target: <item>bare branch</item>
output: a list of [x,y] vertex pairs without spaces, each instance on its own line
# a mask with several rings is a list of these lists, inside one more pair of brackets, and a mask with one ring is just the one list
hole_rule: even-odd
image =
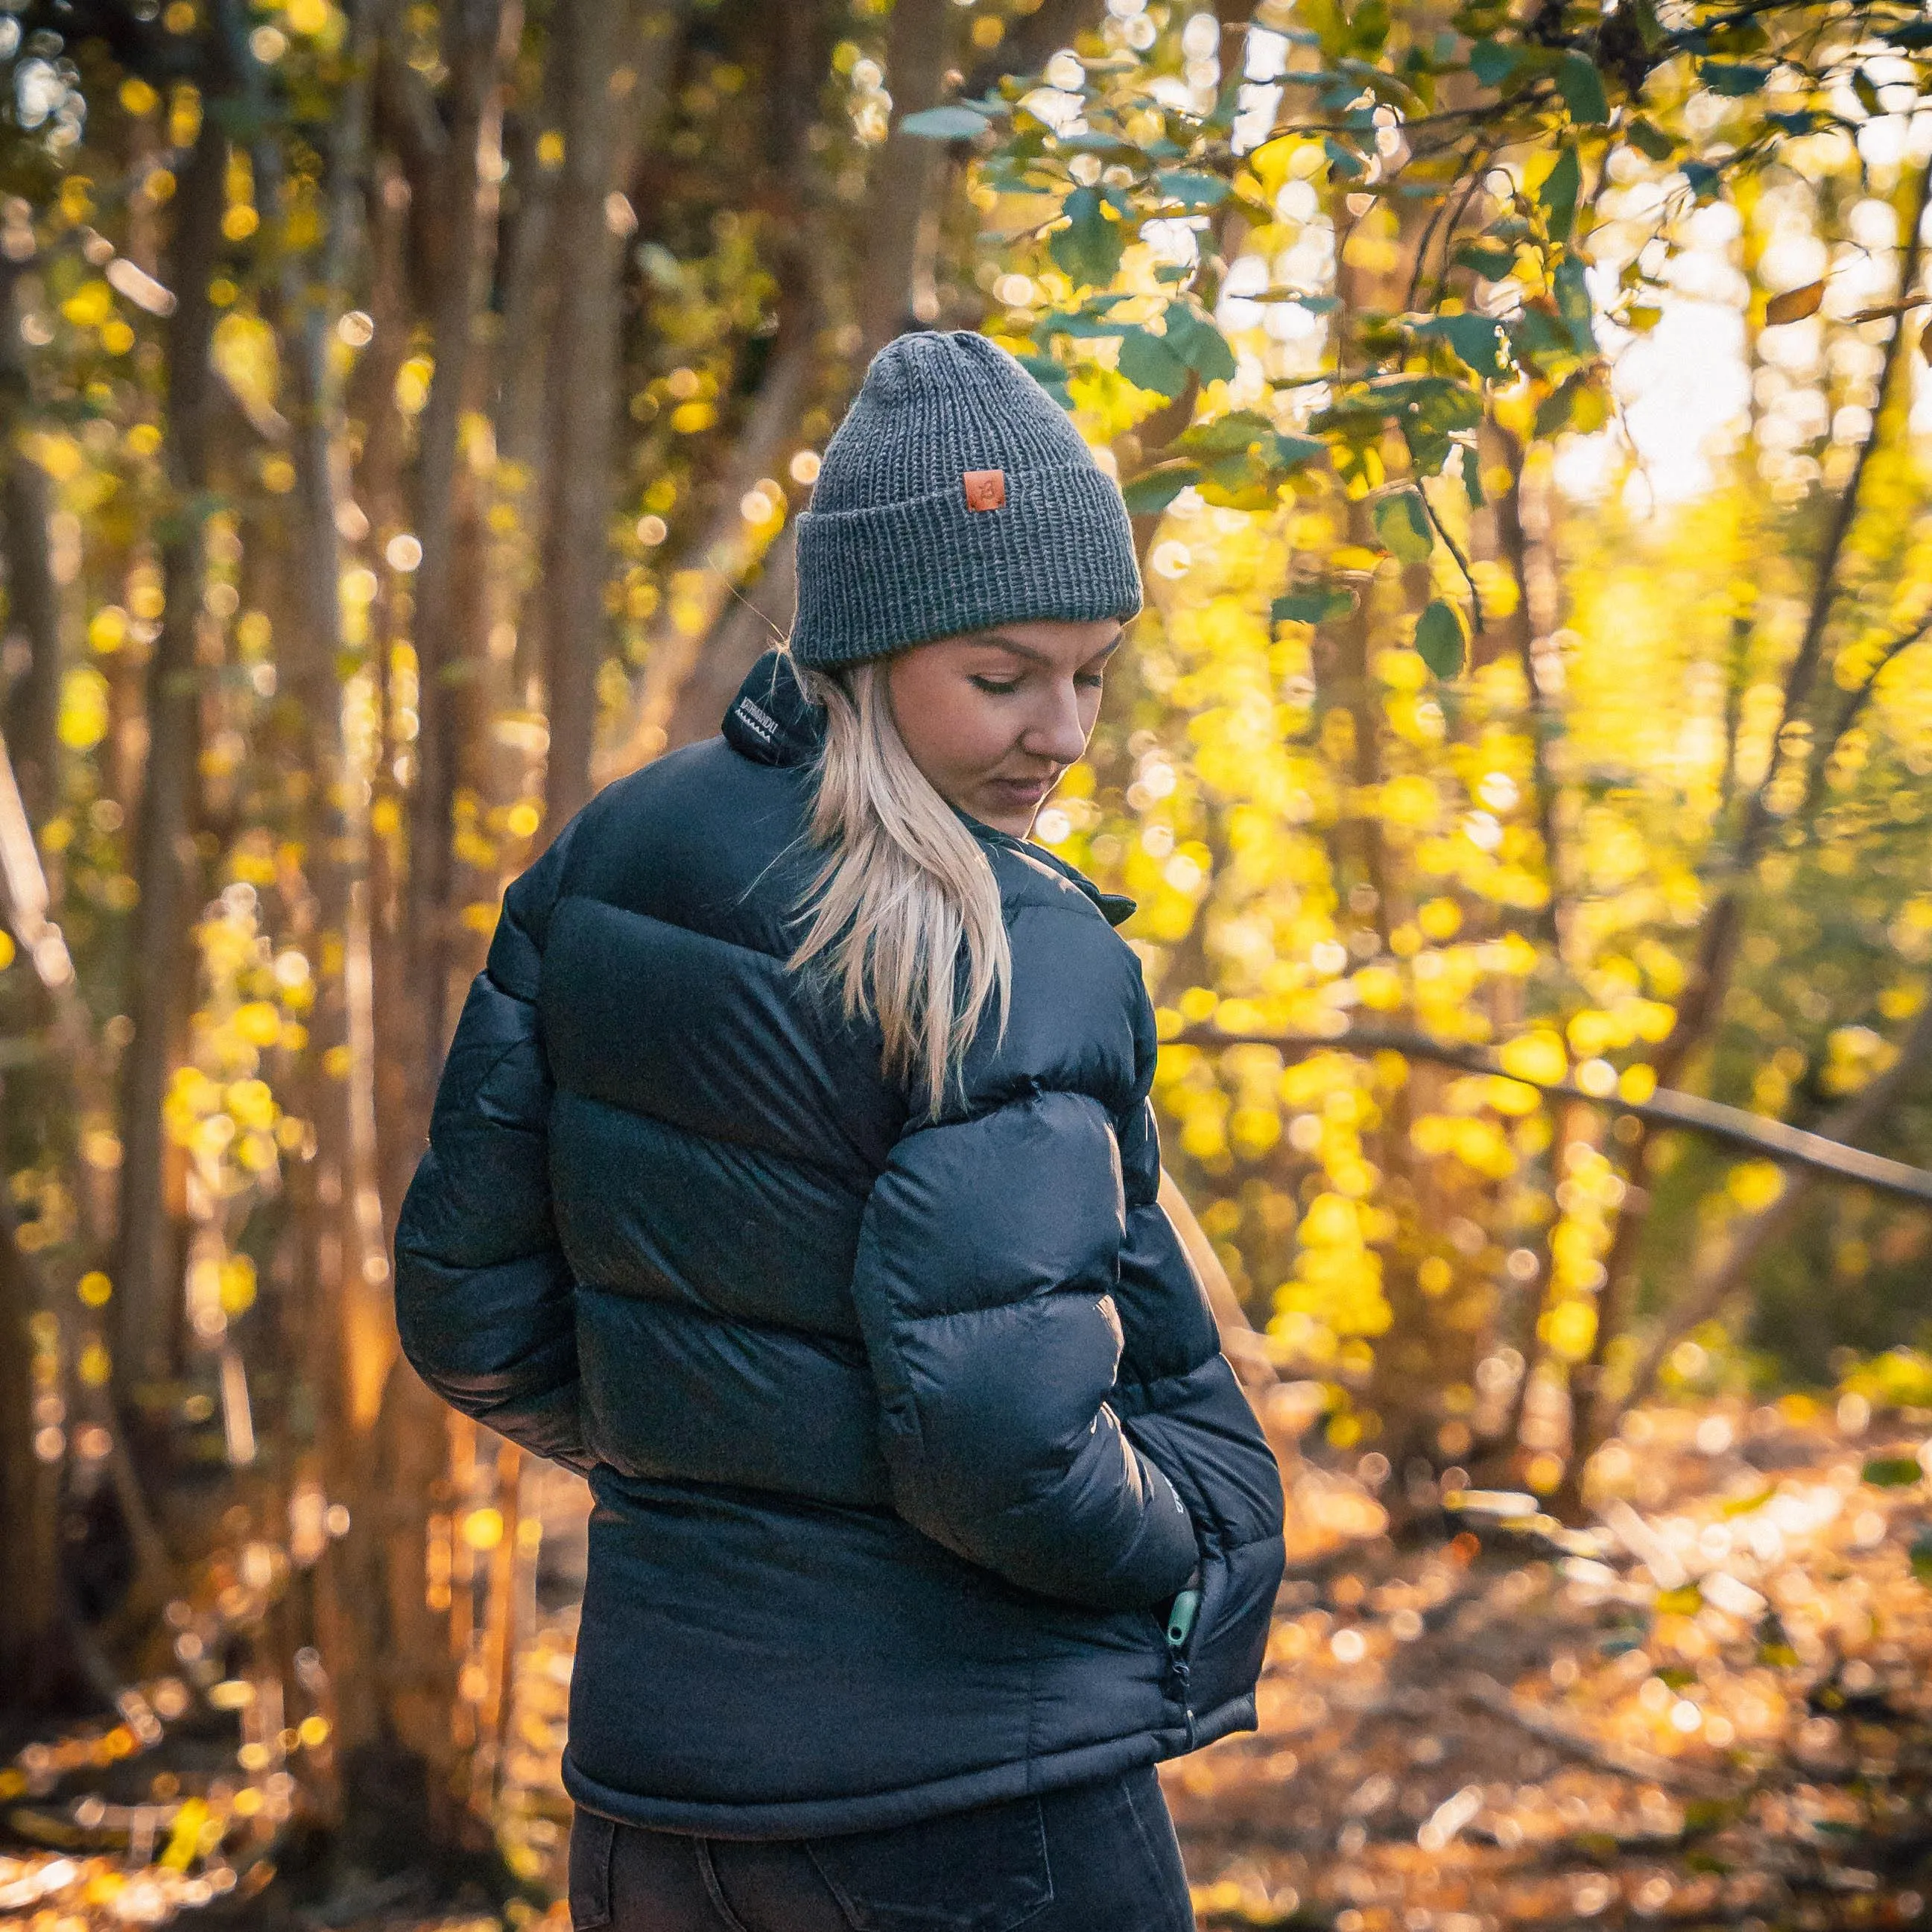
[[[1746,1283],[1756,1262],[1792,1226],[1816,1190],[1818,1169],[1795,1175],[1778,1199],[1727,1230],[1712,1248],[1700,1256],[1689,1288],[1667,1312],[1620,1393],[1618,1413],[1648,1394],[1672,1348],[1686,1335],[1718,1313],[1735,1292]],[[1928,999],[1900,1043],[1893,1063],[1823,1124],[1822,1136],[1849,1146],[1862,1141],[1884,1122],[1932,1053],[1932,999]]]
[[1547,1095],[1631,1115],[1657,1128],[1683,1129],[1785,1165],[1808,1168],[1921,1203],[1932,1203],[1932,1173],[1846,1145],[1828,1135],[1794,1127],[1701,1096],[1660,1088],[1643,1102],[1588,1091],[1570,1080],[1533,1080],[1508,1070],[1496,1057],[1482,1049],[1442,1042],[1415,1030],[1358,1025],[1334,1036],[1220,1032],[1208,1027],[1184,1030],[1162,1044],[1211,1048],[1246,1045],[1268,1046],[1294,1059],[1323,1052],[1366,1053],[1389,1051],[1473,1073],[1514,1081]]

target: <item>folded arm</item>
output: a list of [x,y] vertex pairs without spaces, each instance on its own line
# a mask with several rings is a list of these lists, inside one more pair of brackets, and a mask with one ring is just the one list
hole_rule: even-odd
[[556,898],[568,831],[509,890],[484,969],[472,982],[440,1084],[426,1151],[403,1204],[397,1230],[397,1314],[404,1354],[428,1384],[452,1405],[535,1454],[584,1469],[591,1466],[580,1421],[573,1279],[559,1245],[550,1205],[548,1134],[553,1088],[538,1022],[536,1002],[543,932]]
[[884,1450],[901,1515],[934,1540],[1027,1588],[1098,1607],[1152,1605],[1172,1598],[1198,1560],[1194,1528],[1174,1486],[1130,1444],[1108,1402],[1120,1362],[1120,1327],[1113,1298],[1124,1228],[1120,1171],[1112,1120],[1096,1100],[1077,1093],[1034,1092],[980,1117],[908,1132],[876,1185],[866,1219],[854,1284],[858,1311],[881,1397]]

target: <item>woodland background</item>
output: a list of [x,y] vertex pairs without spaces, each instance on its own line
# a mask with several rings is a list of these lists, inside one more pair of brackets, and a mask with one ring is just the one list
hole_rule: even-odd
[[581,1487],[445,1412],[396,1356],[388,1249],[456,1010],[510,880],[599,784],[705,734],[792,608],[790,525],[871,355],[908,326],[982,328],[1028,360],[1127,490],[1150,594],[1095,738],[1036,836],[1141,907],[1129,927],[1160,1009],[1164,1141],[1228,1340],[1290,1475],[1293,1556],[1256,1738],[1216,1748],[1173,1782],[1204,1917],[1414,1932],[1592,1918],[1812,1925],[1910,1923],[1926,1854],[1932,1162],[1932,513],[1922,264],[1932,163],[1932,20],[1903,0],[8,0],[0,13],[0,1922],[523,1924],[554,1894],[568,1812],[554,1781],[585,1507]]

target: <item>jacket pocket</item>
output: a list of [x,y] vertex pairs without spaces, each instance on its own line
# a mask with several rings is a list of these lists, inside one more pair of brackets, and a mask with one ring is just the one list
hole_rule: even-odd
[[1252,1693],[1262,1669],[1276,1592],[1282,1572],[1283,1548],[1280,1539],[1267,1539],[1212,1555],[1204,1561],[1202,1601],[1193,1632],[1182,1652],[1190,1732],[1196,1720],[1204,1719],[1224,1704]]
[[1192,1624],[1185,1639],[1177,1646],[1168,1636],[1171,1605],[1162,1605],[1149,1612],[1156,1630],[1166,1669],[1166,1694],[1184,1714],[1191,1749],[1197,1703],[1193,1679],[1195,1664],[1219,1610],[1226,1583],[1226,1561],[1219,1552],[1203,1549],[1198,1568],[1198,1599]]
[[610,1924],[612,1916],[612,1864],[616,1826],[611,1820],[579,1808],[574,1814],[568,1849],[568,1900],[573,1932],[588,1932]]
[[807,1840],[805,1847],[857,1932],[1010,1932],[1051,1904],[1053,1896],[1040,1800],[1028,1797],[881,1831]]

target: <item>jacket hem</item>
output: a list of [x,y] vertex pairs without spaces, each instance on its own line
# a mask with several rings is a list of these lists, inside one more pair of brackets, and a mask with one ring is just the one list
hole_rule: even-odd
[[1190,1750],[1199,1749],[1235,1732],[1258,1730],[1257,1699],[1252,1691],[1229,1700],[1196,1717],[1192,1744],[1185,1743],[1184,1732],[1163,1733],[1184,1738],[1178,1750],[1162,1756],[1180,1755]]
[[[1034,1758],[952,1775],[895,1790],[822,1798],[725,1803],[656,1798],[626,1792],[591,1778],[577,1768],[566,1750],[562,1763],[562,1782],[572,1801],[587,1811],[641,1828],[730,1839],[769,1840],[830,1837],[906,1825],[975,1808],[1100,1780],[1182,1753],[1188,1748],[1185,1729],[1176,1726],[1071,1748]],[[1252,1728],[1254,1701],[1251,1696],[1221,1707],[1196,1726],[1197,1742],[1241,1727],[1234,1707],[1245,1702],[1247,1728]]]

